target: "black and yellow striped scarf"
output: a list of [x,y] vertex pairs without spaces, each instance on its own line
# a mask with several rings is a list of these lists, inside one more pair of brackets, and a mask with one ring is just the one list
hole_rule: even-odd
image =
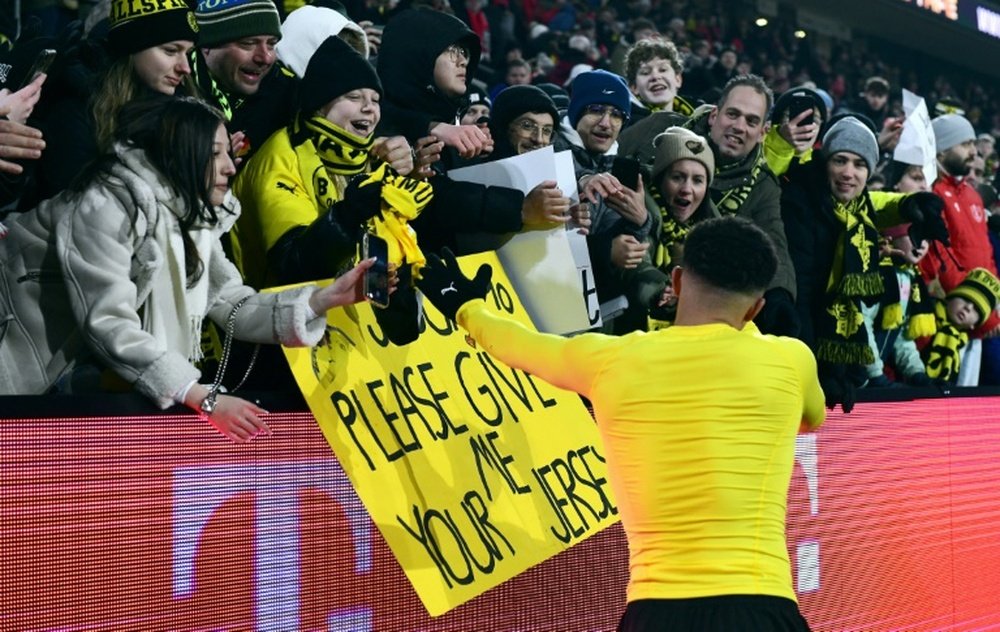
[[317,154],[328,173],[332,175],[354,176],[365,172],[374,138],[374,134],[364,137],[357,136],[332,123],[322,116],[305,117],[300,115],[296,123],[302,127],[304,131],[313,142]]
[[961,357],[961,351],[968,343],[969,337],[967,332],[958,329],[947,319],[946,301],[937,301],[934,306],[934,312],[937,323],[937,330],[925,351],[925,364],[927,375],[934,379],[954,383],[958,379]]
[[870,215],[871,206],[866,192],[845,205],[834,201],[833,212],[843,228],[843,233],[839,236],[826,288],[826,305],[822,317],[817,321],[816,356],[818,360],[839,364],[866,365],[874,362],[874,356],[867,340],[863,316],[860,309],[862,300],[870,304],[879,299],[884,292],[885,284],[879,270],[879,236]]
[[[894,330],[905,324],[905,329],[902,333],[905,338],[911,340],[933,335],[937,329],[933,312],[933,305],[919,272],[914,265],[907,263],[897,263],[890,257],[883,257],[880,264],[885,284],[884,298],[881,302],[881,316],[880,325],[883,330]],[[910,294],[905,314],[901,302],[900,286],[898,274],[903,274],[910,278]]]
[[[758,156],[751,170],[749,178],[741,185],[725,191],[715,205],[723,215],[732,215],[736,214],[749,197],[760,178],[766,165],[762,151],[754,150],[758,152]],[[716,169],[716,176],[719,172],[718,166]]]
[[405,262],[411,266],[413,276],[419,278],[419,271],[426,263],[426,259],[417,242],[417,235],[409,223],[416,219],[433,198],[433,190],[430,182],[410,178],[399,175],[386,163],[381,163],[375,170],[368,174],[360,184],[361,187],[380,182],[382,199],[380,212],[369,220],[367,229],[386,240],[388,245],[390,263],[400,266]]
[[[686,100],[676,94],[671,103],[671,111],[680,115],[689,116],[693,113],[695,108]],[[665,111],[666,107],[665,105],[648,104],[642,101],[642,105],[648,110],[650,114]]]
[[200,54],[193,50],[189,58],[192,75],[196,84],[203,95],[210,95],[211,103],[222,112],[227,122],[232,120],[235,109],[242,105],[244,99],[236,99],[231,101],[229,96],[220,88],[207,69],[201,69],[199,62]]
[[658,187],[650,187],[650,193],[659,208],[661,223],[661,228],[652,258],[653,264],[668,275],[679,260],[683,249],[683,243],[693,226],[691,222],[684,224],[677,221],[670,212],[663,200]]

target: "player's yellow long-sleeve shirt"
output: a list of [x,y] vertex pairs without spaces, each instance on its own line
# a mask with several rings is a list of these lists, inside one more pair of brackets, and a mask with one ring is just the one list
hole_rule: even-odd
[[525,370],[559,387],[579,392],[592,402],[606,452],[608,468],[630,549],[628,601],[740,594],[777,595],[795,600],[785,538],[786,501],[794,459],[794,438],[802,422],[816,428],[826,416],[812,352],[798,340],[763,335],[750,323],[742,331],[725,324],[677,326],[654,332],[639,332],[621,337],[587,334],[569,338],[537,333],[488,311],[483,300],[467,302],[458,313],[457,320],[485,350],[510,366]]

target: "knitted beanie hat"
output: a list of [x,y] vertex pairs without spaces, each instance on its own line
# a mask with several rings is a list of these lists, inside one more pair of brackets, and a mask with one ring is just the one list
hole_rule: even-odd
[[972,303],[979,315],[981,324],[987,319],[1000,301],[1000,280],[985,268],[975,268],[968,273],[963,281],[947,294],[946,298],[961,297]]
[[575,128],[579,120],[583,116],[585,108],[593,104],[610,105],[620,109],[628,119],[631,109],[630,93],[624,79],[618,75],[604,70],[594,70],[580,74],[574,79],[571,85],[571,97],[567,113],[571,125]]
[[275,48],[278,59],[298,77],[303,77],[311,57],[329,36],[339,36],[350,44],[366,59],[369,55],[369,44],[363,29],[358,25],[333,9],[309,5],[305,5],[289,13],[281,27],[282,37]]
[[332,100],[353,90],[361,88],[370,88],[383,95],[382,85],[374,68],[352,47],[337,36],[331,36],[326,39],[312,55],[298,88],[299,111],[309,114],[319,109]]
[[518,85],[506,88],[498,94],[492,109],[490,127],[493,138],[506,137],[508,125],[524,113],[548,113],[552,116],[554,125],[558,125],[559,113],[552,99],[539,87],[532,85]]
[[715,165],[713,152],[704,138],[685,128],[674,126],[668,128],[654,139],[655,155],[652,173],[652,184],[657,186],[663,174],[671,165],[679,160],[688,159],[697,161],[705,166],[707,174],[707,185],[711,184],[713,178]]
[[185,0],[162,0],[158,2],[138,3],[131,0],[112,0],[109,21],[108,43],[116,56],[123,56],[138,52],[164,43],[179,40],[198,41],[199,24]]
[[958,114],[946,114],[932,119],[932,124],[937,152],[943,152],[969,140],[975,140],[976,134],[972,125],[965,117]]
[[864,123],[852,116],[846,116],[833,124],[823,137],[822,142],[822,154],[827,158],[838,152],[848,152],[859,156],[866,162],[869,178],[873,174],[878,163],[879,150],[876,138],[870,129]]
[[279,15],[276,7],[271,0],[200,0],[196,13],[197,20],[201,29],[199,45],[208,48],[218,46],[244,38],[265,35],[281,38],[281,28]]
[[551,98],[557,109],[564,111],[567,109],[570,101],[569,95],[567,91],[553,83],[541,83],[536,85]]
[[464,97],[464,101],[461,110],[463,115],[472,105],[483,105],[492,110],[493,104],[487,91],[474,84],[470,85]]

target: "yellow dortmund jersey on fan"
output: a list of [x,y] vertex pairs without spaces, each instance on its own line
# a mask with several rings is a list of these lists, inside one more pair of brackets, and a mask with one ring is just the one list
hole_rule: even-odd
[[618,338],[590,333],[568,339],[534,332],[488,312],[482,300],[463,305],[457,320],[491,354],[511,366],[526,370],[557,386],[576,391],[591,400],[604,443],[609,471],[630,548],[629,601],[741,594],[775,595],[795,600],[785,537],[786,500],[793,466],[795,436],[802,422],[813,428],[821,423],[826,413],[813,355],[800,340],[762,335],[751,323],[741,331],[725,324],[674,327],[654,332],[639,332]]

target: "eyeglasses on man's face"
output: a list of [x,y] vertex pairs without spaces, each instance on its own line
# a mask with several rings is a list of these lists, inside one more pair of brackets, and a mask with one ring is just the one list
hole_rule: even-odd
[[529,119],[522,119],[513,123],[515,127],[521,134],[533,137],[537,134],[541,134],[542,139],[550,139],[554,131],[553,126],[548,125],[540,126],[535,122]]
[[625,120],[626,116],[622,110],[614,106],[601,104],[590,104],[584,108],[584,115],[593,115],[601,119],[607,114],[613,121],[622,122]]
[[445,49],[445,53],[449,55],[450,59],[455,63],[459,63],[461,61],[468,63],[470,59],[470,51],[464,46],[457,44],[452,44]]

